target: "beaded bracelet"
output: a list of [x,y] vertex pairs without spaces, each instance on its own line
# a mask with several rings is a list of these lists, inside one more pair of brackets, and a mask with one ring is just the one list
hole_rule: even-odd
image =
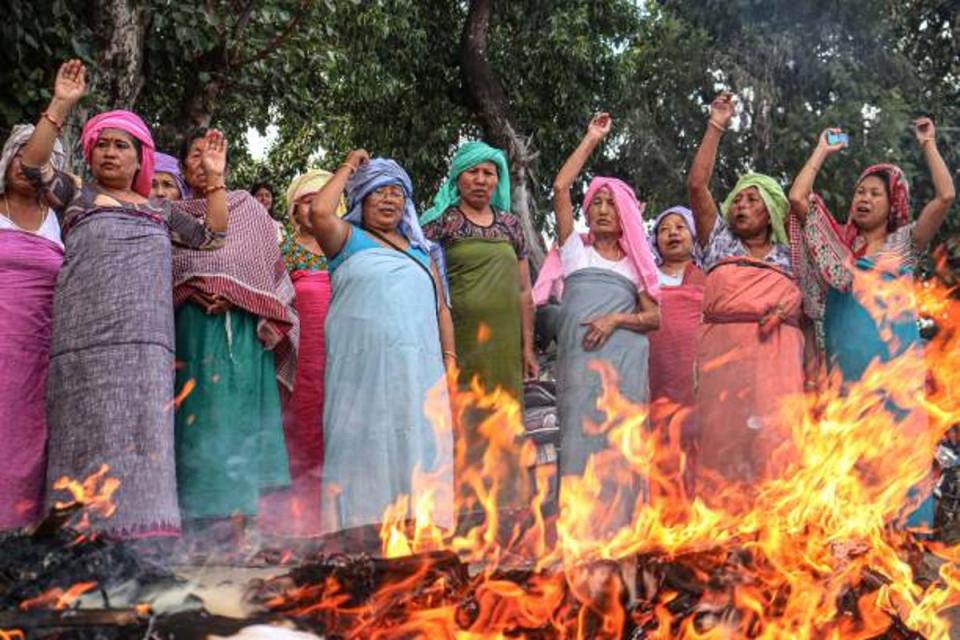
[[50,115],[48,111],[43,111],[40,116],[45,119],[53,125],[56,129],[58,133],[62,133],[63,128],[63,124],[59,122]]
[[726,131],[726,127],[723,127],[713,120],[712,119],[708,119],[708,123],[711,127],[712,126],[722,133]]
[[226,187],[225,184],[220,184],[215,186],[209,187],[204,190],[204,195],[207,196],[219,190],[223,190],[226,191]]

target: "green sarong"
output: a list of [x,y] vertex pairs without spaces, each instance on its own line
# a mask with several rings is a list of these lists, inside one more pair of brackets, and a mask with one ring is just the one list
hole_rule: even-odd
[[179,505],[183,518],[221,518],[237,514],[256,515],[261,489],[288,486],[290,482],[273,353],[265,350],[256,335],[257,317],[238,308],[222,314],[208,315],[195,305],[187,302],[176,311],[176,389],[180,394],[189,380],[197,385],[183,400],[176,413],[176,460]]
[[[518,401],[522,401],[522,326],[518,261],[512,245],[505,240],[471,239],[457,239],[445,248],[458,362],[460,369],[459,384],[465,388],[476,375],[488,392],[500,387]],[[463,417],[462,431],[466,448],[466,465],[479,469],[488,443],[478,432],[479,423],[488,415],[486,411],[470,410]],[[522,506],[527,498],[517,487],[503,486],[498,502],[501,508]],[[463,478],[463,469],[457,469],[456,477]],[[521,471],[517,463],[517,475]]]

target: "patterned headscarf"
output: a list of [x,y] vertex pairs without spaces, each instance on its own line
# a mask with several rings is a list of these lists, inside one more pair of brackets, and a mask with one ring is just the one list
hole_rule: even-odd
[[145,197],[149,197],[155,165],[155,146],[149,129],[142,119],[134,113],[124,110],[117,110],[98,114],[86,122],[81,133],[81,141],[86,162],[90,163],[93,149],[103,130],[110,128],[124,131],[132,136],[140,142],[141,146],[140,158],[140,168],[134,177],[132,187],[134,191]]
[[421,224],[425,225],[440,217],[448,208],[460,202],[458,179],[462,173],[484,162],[491,162],[496,165],[498,174],[498,183],[491,200],[493,207],[501,211],[509,211],[511,206],[511,190],[509,169],[505,152],[480,141],[470,141],[460,146],[452,161],[447,178],[433,199],[433,205],[421,215]]
[[181,194],[181,199],[191,199],[193,196],[191,190],[183,178],[177,158],[161,152],[155,152],[155,163],[154,173],[166,173],[172,175]]
[[[889,209],[887,227],[888,232],[894,231],[910,222],[910,190],[909,183],[903,171],[897,165],[884,163],[870,166],[862,172],[857,181],[857,188],[869,175],[876,175],[885,181],[889,198]],[[855,254],[859,254],[865,249],[866,241],[860,236],[860,232],[853,221],[854,199],[851,203],[847,222],[840,232],[842,241],[853,250]]]
[[[651,229],[650,240],[650,247],[656,263],[659,265],[663,263],[663,258],[659,250],[657,239],[660,225],[667,216],[675,214],[680,216],[689,230],[694,246],[696,246],[697,238],[696,227],[692,212],[689,208],[679,205],[668,208],[660,212],[654,221]],[[696,252],[692,252],[695,262],[697,259]]]
[[[287,189],[286,194],[286,200],[288,205],[287,214],[292,217],[296,201],[305,196],[314,194],[320,191],[323,186],[329,181],[333,174],[327,171],[320,169],[312,169],[294,178]],[[336,215],[343,217],[347,210],[345,201],[341,198],[336,211]]]
[[737,194],[750,187],[756,187],[768,213],[772,230],[773,241],[778,244],[788,245],[788,238],[785,227],[786,214],[789,210],[789,202],[780,184],[774,179],[763,174],[755,173],[749,173],[740,177],[734,188],[723,202],[721,208],[722,215],[727,216]]
[[418,221],[414,205],[412,183],[406,171],[394,160],[383,158],[374,158],[356,170],[346,184],[347,204],[348,213],[343,219],[357,225],[362,225],[362,205],[365,198],[374,191],[385,186],[400,186],[404,192],[404,211],[398,226],[400,233],[415,247],[430,254],[432,244],[425,236]]
[[[32,124],[19,124],[14,126],[10,135],[4,144],[0,158],[0,194],[5,193],[6,172],[16,155],[29,140],[36,127]],[[63,168],[65,157],[63,147],[59,139],[56,139],[50,162],[53,167],[58,170]]]

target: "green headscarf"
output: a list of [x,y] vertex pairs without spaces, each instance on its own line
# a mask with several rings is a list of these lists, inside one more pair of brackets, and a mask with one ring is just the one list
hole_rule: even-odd
[[765,205],[770,218],[773,234],[774,243],[788,245],[788,239],[784,224],[786,215],[789,209],[789,202],[780,184],[774,179],[767,175],[756,173],[749,173],[740,177],[735,186],[723,202],[721,208],[722,215],[727,216],[730,208],[737,194],[749,187],[756,187]]
[[498,183],[491,202],[494,208],[503,211],[510,211],[511,196],[509,170],[505,153],[501,150],[479,141],[471,141],[460,146],[451,163],[450,170],[446,180],[434,197],[432,207],[423,212],[420,218],[421,225],[425,225],[437,219],[450,207],[460,202],[460,195],[457,183],[459,177],[462,173],[483,162],[492,162],[496,165],[498,173]]

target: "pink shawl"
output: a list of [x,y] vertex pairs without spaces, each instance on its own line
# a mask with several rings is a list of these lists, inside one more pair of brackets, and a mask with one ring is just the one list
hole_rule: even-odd
[[[582,210],[586,211],[596,192],[603,188],[607,189],[613,197],[619,217],[622,233],[619,243],[626,256],[632,261],[648,295],[656,301],[659,297],[660,290],[656,263],[651,251],[648,237],[643,222],[644,203],[639,203],[632,188],[620,179],[605,177],[595,177],[590,183],[583,200]],[[533,296],[535,304],[540,305],[548,301],[552,293],[558,297],[562,296],[562,269],[558,248],[556,244],[550,251],[533,288]],[[585,245],[589,245],[592,241],[589,234],[583,236]]]
[[[174,247],[173,256],[174,306],[182,305],[194,292],[223,296],[234,305],[259,317],[257,333],[265,348],[274,351],[278,380],[288,389],[292,389],[299,341],[299,322],[293,306],[294,289],[283,260],[276,238],[276,226],[262,206],[246,191],[233,191],[228,194],[228,224],[225,247],[217,250],[205,251]],[[206,200],[195,199],[177,202],[177,206],[198,218],[206,215]]]

